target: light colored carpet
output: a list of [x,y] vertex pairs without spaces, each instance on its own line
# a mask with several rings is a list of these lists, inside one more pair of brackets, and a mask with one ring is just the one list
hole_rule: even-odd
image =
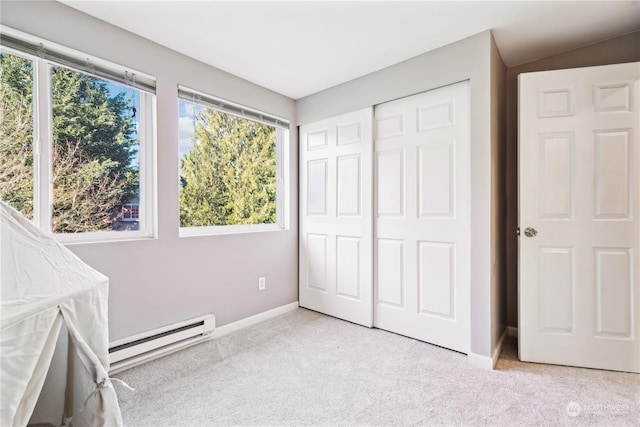
[[[262,323],[115,375],[138,390],[129,392],[116,385],[126,426],[290,425],[545,425],[640,425],[640,376],[633,374],[518,362],[516,340],[509,339],[494,372],[468,366],[465,355],[377,329],[369,329],[303,309],[297,310]],[[571,401],[580,405],[578,411],[568,414],[567,406]]]

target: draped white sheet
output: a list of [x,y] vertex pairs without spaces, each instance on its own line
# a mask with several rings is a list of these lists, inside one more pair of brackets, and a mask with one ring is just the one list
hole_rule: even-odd
[[[86,394],[86,402],[82,408],[74,407],[74,417],[83,422],[74,425],[111,426],[123,425],[115,391],[108,376],[108,329],[107,316],[109,279],[87,265],[69,250],[42,232],[19,213],[0,201],[0,298],[1,302],[0,345],[0,377],[1,389],[0,426],[23,426],[28,423],[43,385],[51,361],[62,322],[66,325],[82,368],[75,370],[75,375],[84,375],[92,390],[79,391]],[[62,420],[51,420],[57,424]]]

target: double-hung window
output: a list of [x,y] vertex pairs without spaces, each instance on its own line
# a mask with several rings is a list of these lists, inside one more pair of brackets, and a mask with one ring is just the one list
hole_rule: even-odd
[[0,198],[34,221],[42,230],[52,233],[61,241],[96,241],[152,236],[153,156],[154,135],[155,81],[152,77],[9,29],[2,29],[0,52]]
[[286,228],[286,211],[287,161],[286,156],[289,137],[289,125],[286,120],[180,86],[179,91],[179,142],[180,236],[275,230]]

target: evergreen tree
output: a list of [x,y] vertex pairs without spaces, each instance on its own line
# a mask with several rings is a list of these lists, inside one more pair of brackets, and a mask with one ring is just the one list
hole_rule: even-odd
[[33,74],[33,69],[31,61],[11,55],[0,54],[0,198],[21,212],[31,220],[33,216],[33,116],[32,96]]
[[135,153],[138,142],[133,136],[134,131],[130,103],[122,92],[111,98],[105,82],[90,76],[59,67],[55,67],[52,75],[53,97],[53,140],[58,144],[78,143],[78,150],[88,158],[103,161],[108,159],[116,163],[115,169],[119,172],[124,172],[130,168],[130,160]]
[[[60,67],[52,67],[53,139],[52,145],[53,203],[53,232],[75,232],[112,230],[114,208],[128,199],[137,195],[139,186],[138,168],[131,165],[137,153],[138,142],[134,137],[131,102],[123,92],[111,97],[105,81]],[[1,54],[0,71],[0,197],[29,217],[33,216],[33,110],[32,101],[33,69],[31,61],[13,55]]]
[[79,143],[74,144],[69,143],[65,145],[59,144],[54,145],[52,154],[53,164],[53,207],[52,228],[55,233],[67,233],[88,232],[112,229],[113,211],[122,201],[126,181],[120,179],[119,175],[111,173],[117,163],[107,159],[103,160],[91,159],[81,152]]
[[20,96],[23,100],[25,105],[32,106],[33,88],[33,66],[32,61],[13,55],[0,53],[0,70],[2,83],[14,93]]
[[112,229],[113,208],[137,194],[139,185],[139,170],[131,166],[139,142],[134,137],[134,128],[130,103],[123,92],[111,97],[105,81],[60,67],[55,67],[52,73],[53,143],[54,147],[53,170],[53,232],[78,232],[108,230]]
[[180,223],[182,227],[199,226],[274,223],[276,219],[276,157],[275,152],[276,130],[272,127],[207,109],[202,109],[196,116],[194,136],[194,148],[182,158],[181,165]]

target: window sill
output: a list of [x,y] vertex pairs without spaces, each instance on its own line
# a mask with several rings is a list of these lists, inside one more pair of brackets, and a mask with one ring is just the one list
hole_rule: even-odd
[[49,234],[57,241],[65,246],[92,244],[98,244],[137,241],[148,241],[157,239],[157,236],[145,234],[125,235],[115,234],[100,236],[100,233],[87,236],[81,235],[86,233],[80,233],[78,234]]
[[214,236],[221,235],[248,234],[255,233],[273,232],[286,231],[286,228],[278,224],[266,224],[262,225],[244,225],[222,226],[185,227],[181,227],[179,230],[179,238],[188,237]]

